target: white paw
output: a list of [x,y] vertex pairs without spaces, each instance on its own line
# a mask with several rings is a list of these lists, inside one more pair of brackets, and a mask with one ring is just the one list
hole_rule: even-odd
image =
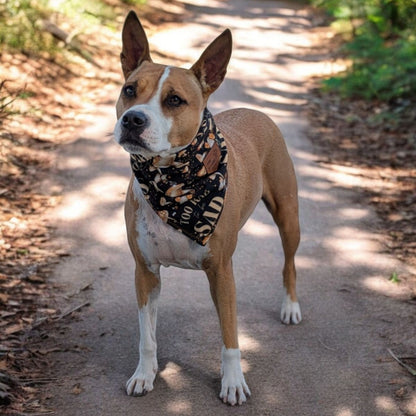
[[227,349],[223,346],[222,353],[222,364],[221,371],[222,375],[221,390],[219,397],[225,402],[233,406],[237,404],[241,405],[247,400],[247,396],[252,395],[246,383],[241,369],[240,360],[240,349]]
[[298,302],[294,302],[291,300],[289,295],[287,294],[283,302],[281,309],[281,321],[285,324],[291,324],[289,323],[297,324],[301,322],[302,318],[300,307]]
[[153,383],[156,376],[157,370],[157,364],[150,362],[143,364],[141,358],[139,364],[135,372],[131,378],[127,381],[126,386],[127,395],[132,396],[142,396],[149,392],[153,390]]

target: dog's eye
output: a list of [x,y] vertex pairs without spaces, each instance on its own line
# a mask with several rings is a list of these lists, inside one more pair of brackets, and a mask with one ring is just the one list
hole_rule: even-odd
[[132,85],[125,85],[123,89],[123,93],[126,97],[131,98],[135,97],[136,93],[135,87]]
[[183,104],[187,102],[181,98],[177,95],[169,95],[165,101],[168,106],[173,107],[178,107]]

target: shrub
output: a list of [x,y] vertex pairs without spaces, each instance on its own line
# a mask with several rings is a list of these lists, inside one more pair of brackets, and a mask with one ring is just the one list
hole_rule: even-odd
[[345,52],[352,62],[350,68],[344,73],[331,78],[325,81],[326,88],[338,90],[343,96],[356,96],[368,99],[374,98],[386,101],[402,97],[410,97],[416,93],[416,0],[313,0],[314,4],[322,6],[338,20],[350,22],[351,32],[351,37],[344,47]]
[[323,83],[328,87],[337,90],[344,96],[356,96],[368,99],[374,98],[387,101],[401,97],[410,97],[416,95],[416,41],[415,37],[407,39],[400,38],[388,43],[378,34],[363,33],[359,35],[346,45],[345,49],[352,60],[352,66],[344,73],[330,78]]

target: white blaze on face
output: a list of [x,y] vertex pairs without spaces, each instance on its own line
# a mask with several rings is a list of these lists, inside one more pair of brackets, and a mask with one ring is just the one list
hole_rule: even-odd
[[153,97],[145,104],[134,105],[126,110],[117,121],[114,132],[115,139],[119,142],[122,134],[121,121],[124,115],[129,111],[139,111],[145,114],[148,120],[148,125],[141,135],[142,142],[146,145],[147,149],[143,149],[139,152],[146,157],[150,157],[168,152],[171,148],[171,145],[168,139],[172,124],[172,118],[166,117],[163,113],[161,105],[161,98],[163,86],[170,73],[170,67],[166,67],[158,83],[157,89]]

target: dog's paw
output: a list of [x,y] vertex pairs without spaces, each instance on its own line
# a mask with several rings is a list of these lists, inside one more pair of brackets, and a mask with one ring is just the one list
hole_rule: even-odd
[[246,383],[241,369],[240,360],[240,353],[239,349],[227,349],[223,346],[222,355],[222,368],[221,370],[222,374],[221,391],[219,396],[225,404],[227,403],[233,406],[237,404],[240,405],[247,401],[247,396],[252,395]]
[[228,378],[224,377],[222,379],[222,385],[221,392],[219,396],[223,402],[232,406],[237,405],[235,404],[241,405],[247,401],[247,396],[252,395],[246,383],[243,375],[241,373],[241,377],[232,377]]
[[285,324],[297,324],[301,322],[302,318],[300,307],[298,302],[294,302],[291,300],[289,295],[286,295],[281,308],[281,321]]
[[146,368],[146,366],[139,363],[138,367],[132,377],[127,381],[126,385],[126,389],[127,395],[132,396],[142,396],[153,390],[153,383],[156,376],[157,370],[157,366],[148,366],[151,368]]

